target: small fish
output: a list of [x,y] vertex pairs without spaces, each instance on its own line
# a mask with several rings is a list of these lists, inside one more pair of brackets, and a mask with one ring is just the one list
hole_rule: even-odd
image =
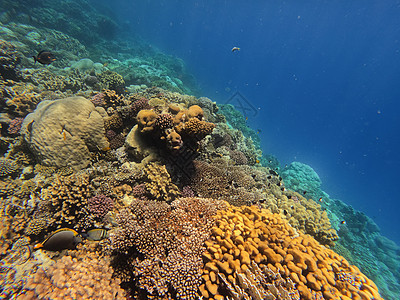
[[240,51],[240,48],[238,47],[233,47],[231,51],[233,52],[238,51]]
[[112,149],[109,147],[105,147],[101,149],[101,151],[106,152]]
[[259,134],[263,131],[261,129],[257,129],[257,134]]
[[287,210],[283,210],[284,215],[286,216],[288,213],[288,211]]
[[260,160],[256,159],[256,163],[259,164],[260,162]]
[[52,233],[41,243],[36,244],[33,249],[35,250],[39,249],[43,249],[51,251],[60,251],[66,249],[74,249],[82,240],[78,233],[75,230],[67,228],[63,228],[58,230],[57,230]]
[[294,207],[295,206],[291,205],[291,209],[294,209]]
[[319,199],[319,202],[323,202],[323,198],[321,196]]
[[246,122],[248,119],[247,115],[245,118]]
[[343,225],[347,224],[346,223],[345,219],[344,221],[343,219],[340,223]]
[[303,195],[306,195],[307,191],[303,191]]
[[85,237],[90,241],[99,241],[108,237],[108,231],[105,229],[98,228],[90,230],[86,233],[84,234],[81,235]]
[[64,130],[63,132],[63,138],[65,142],[66,140],[66,134]]
[[46,65],[50,64],[54,61],[56,60],[55,56],[52,52],[43,50],[36,55],[38,56],[32,56],[34,59],[35,63],[38,62],[44,65]]

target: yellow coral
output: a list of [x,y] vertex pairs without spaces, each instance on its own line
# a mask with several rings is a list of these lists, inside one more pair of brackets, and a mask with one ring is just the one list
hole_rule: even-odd
[[[213,229],[211,239],[206,242],[207,250],[202,256],[205,263],[203,271],[203,283],[200,288],[204,298],[231,297],[235,299],[242,299],[235,295],[244,294],[253,299],[257,299],[256,294],[265,295],[274,294],[275,289],[283,289],[287,295],[297,292],[302,299],[314,299],[318,298],[333,299],[382,299],[379,294],[376,285],[355,267],[350,265],[345,259],[331,250],[321,245],[310,236],[299,233],[277,214],[273,214],[268,210],[257,207],[235,207],[231,206],[225,211],[219,211],[217,215],[217,225]],[[285,290],[280,283],[274,282],[265,282],[265,275],[271,272],[280,276],[284,282]],[[217,278],[214,274],[220,274]],[[292,299],[301,299],[297,297]]]
[[137,120],[140,131],[140,132],[144,133],[145,132],[149,132],[154,130],[155,122],[156,122],[157,114],[152,110],[141,110],[137,115]]

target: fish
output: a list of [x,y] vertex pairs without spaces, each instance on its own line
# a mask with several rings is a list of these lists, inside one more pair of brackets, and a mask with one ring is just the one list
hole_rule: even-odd
[[82,234],[82,236],[86,238],[90,241],[99,241],[108,237],[108,231],[105,229],[97,228],[95,229],[90,230],[86,233]]
[[303,195],[306,195],[307,191],[303,191]]
[[256,163],[259,164],[260,162],[260,160],[256,159]]
[[231,51],[233,52],[238,51],[240,51],[240,48],[235,46],[236,47],[233,47]]
[[319,202],[323,202],[323,198],[321,196],[319,199]]
[[342,225],[345,225],[346,223],[345,219],[344,221],[343,219],[341,222]]
[[287,215],[288,213],[288,211],[287,210],[283,210],[284,215]]
[[66,249],[73,249],[83,240],[76,231],[72,229],[66,228],[61,229],[57,230],[52,233],[41,243],[36,244],[33,248],[35,250],[42,249],[52,251],[60,251]]
[[38,56],[31,56],[35,59],[34,60],[35,63],[38,62],[44,65],[46,65],[50,64],[56,60],[55,56],[52,52],[43,50],[36,55]]

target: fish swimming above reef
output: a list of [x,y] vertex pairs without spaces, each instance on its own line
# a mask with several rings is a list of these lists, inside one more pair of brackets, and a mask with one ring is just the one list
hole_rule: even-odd
[[240,51],[240,48],[238,47],[233,47],[231,51],[233,52],[238,51]]
[[36,55],[38,56],[31,56],[35,59],[34,60],[36,64],[36,61],[44,65],[46,65],[50,64],[54,61],[56,60],[55,56],[52,52],[43,50]]
[[74,249],[81,241],[82,243],[82,239],[76,231],[72,229],[66,228],[61,229],[57,230],[52,233],[41,243],[36,244],[33,249],[35,250],[42,249],[52,251],[60,251],[66,249]]

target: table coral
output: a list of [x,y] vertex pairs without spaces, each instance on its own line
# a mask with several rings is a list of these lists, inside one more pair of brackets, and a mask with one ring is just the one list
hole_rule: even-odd
[[[259,299],[254,294],[263,294],[279,288],[274,281],[263,284],[258,284],[269,277],[261,276],[259,269],[265,272],[271,272],[281,277],[286,284],[290,281],[295,285],[289,284],[290,289],[285,292],[287,296],[271,297],[267,299],[300,299],[296,293],[296,289],[300,295],[301,299],[356,299],[373,300],[382,299],[379,294],[376,285],[355,267],[349,264],[345,259],[329,249],[321,245],[313,238],[298,232],[277,214],[273,214],[268,210],[255,207],[230,207],[225,211],[219,211],[216,217],[217,225],[212,229],[213,233],[210,239],[206,242],[207,250],[203,255],[205,265],[203,271],[203,283],[200,287],[203,297],[207,299],[221,299],[227,297],[234,299],[243,299],[236,294],[243,293],[245,299]],[[258,287],[247,288],[249,283],[257,283]]]
[[[225,205],[219,201],[210,199],[192,198],[180,198],[169,205],[164,202],[134,200],[128,208],[121,211],[117,217],[118,229],[110,234],[111,244],[112,249],[118,254],[114,261],[117,267],[116,275],[129,282],[132,288],[144,291],[148,296],[171,299],[172,295],[177,299],[198,299],[197,291],[201,281],[200,274],[202,264],[201,254],[204,250],[203,244],[210,234],[210,230],[214,223],[212,216]],[[132,285],[135,278],[137,282],[137,286]]]

